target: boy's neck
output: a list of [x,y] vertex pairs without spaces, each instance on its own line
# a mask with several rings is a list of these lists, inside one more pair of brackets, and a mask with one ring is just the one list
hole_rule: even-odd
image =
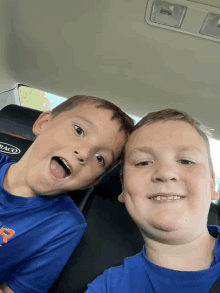
[[10,165],[5,174],[5,176],[3,182],[3,187],[6,191],[15,196],[23,197],[27,198],[35,196],[34,195],[30,193],[30,191],[24,183],[23,174],[23,169],[18,166],[20,161],[11,165]]
[[179,271],[200,271],[209,269],[214,259],[214,250],[217,239],[211,236],[208,231],[203,235],[202,235],[193,241],[183,245],[166,245],[150,240],[145,241],[146,253],[147,258],[153,263],[159,266],[169,269]]

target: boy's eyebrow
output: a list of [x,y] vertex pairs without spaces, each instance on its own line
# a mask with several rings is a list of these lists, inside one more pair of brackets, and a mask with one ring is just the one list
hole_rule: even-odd
[[[78,115],[79,116],[74,116],[77,118],[79,118],[83,120],[89,124],[90,124],[91,128],[94,130],[98,129],[97,128],[95,125],[95,124],[83,117]],[[113,163],[114,161],[115,163],[116,158],[114,153],[113,150],[107,147],[104,147],[101,149],[106,150],[111,153]]]
[[[134,153],[140,151],[138,152],[150,153],[154,153],[154,151],[152,147],[146,146],[142,146],[144,147],[136,148],[130,153],[130,155]],[[177,149],[179,151],[183,151],[194,150],[198,151],[203,154],[203,152],[197,147],[193,145],[184,145],[182,146],[178,146]]]
[[203,154],[202,150],[199,148],[193,145],[186,145],[184,146],[179,146],[177,149],[180,151],[190,150],[194,150],[198,151]]
[[90,126],[94,129],[92,130],[96,130],[96,127],[92,122],[81,116],[76,116],[76,118],[79,118],[83,120],[89,124],[90,124]]

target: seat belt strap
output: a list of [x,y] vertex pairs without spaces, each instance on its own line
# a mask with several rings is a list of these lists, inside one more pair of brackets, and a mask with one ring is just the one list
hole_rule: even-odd
[[219,277],[210,290],[209,293],[219,293],[220,291],[220,277]]

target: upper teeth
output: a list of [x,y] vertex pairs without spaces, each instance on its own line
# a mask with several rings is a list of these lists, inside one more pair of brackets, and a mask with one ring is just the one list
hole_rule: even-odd
[[171,196],[165,197],[161,196],[157,196],[150,199],[156,200],[167,199],[179,199],[182,197],[178,196]]
[[61,159],[62,161],[66,166],[69,170],[71,173],[71,170],[69,166],[66,161],[62,158],[59,157],[60,161]]

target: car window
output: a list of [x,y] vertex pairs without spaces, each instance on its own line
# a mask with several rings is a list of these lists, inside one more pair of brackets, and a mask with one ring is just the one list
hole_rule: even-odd
[[66,98],[54,95],[50,93],[22,85],[23,86],[19,86],[19,94],[20,102],[21,106],[23,106],[35,109],[42,111],[46,111],[51,110],[57,106],[58,105],[66,100]]

